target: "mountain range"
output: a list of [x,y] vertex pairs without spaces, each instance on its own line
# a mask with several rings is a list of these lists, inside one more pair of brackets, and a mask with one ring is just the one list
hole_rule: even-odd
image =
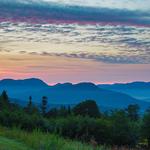
[[[133,84],[124,85],[120,84],[114,85],[96,85],[92,83],[88,82],[85,82],[76,84],[68,83],[60,84],[60,83],[53,86],[50,86],[46,84],[46,83],[39,79],[33,78],[30,79],[19,80],[5,79],[0,81],[0,93],[4,90],[6,90],[8,94],[11,99],[15,100],[21,104],[26,104],[28,101],[29,96],[32,96],[34,102],[36,103],[40,103],[42,98],[42,96],[47,96],[49,104],[54,105],[74,105],[84,100],[91,99],[96,101],[100,108],[107,108],[111,109],[116,108],[124,108],[128,106],[130,104],[139,104],[141,108],[141,110],[144,110],[150,107],[150,102],[143,101],[129,95],[128,94],[118,90],[120,85],[121,89],[125,88],[125,86],[127,90],[134,87],[134,88],[139,86],[139,84],[135,83],[133,87]],[[147,91],[150,87],[149,86],[150,83],[148,83],[147,87],[143,86]]]
[[98,85],[99,88],[103,88],[103,89],[115,91],[127,94],[137,99],[148,101],[150,102],[150,82],[131,82],[133,83],[129,83],[119,84],[121,83],[113,84],[102,84]]

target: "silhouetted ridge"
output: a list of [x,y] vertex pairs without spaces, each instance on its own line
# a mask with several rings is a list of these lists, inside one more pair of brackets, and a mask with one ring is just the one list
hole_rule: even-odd
[[76,84],[69,83],[65,83],[63,84],[59,83],[52,87],[59,89],[66,90],[98,90],[99,89],[95,84],[88,82],[84,82]]
[[36,86],[43,87],[47,87],[48,85],[46,83],[39,79],[33,78],[29,78],[31,79],[17,80],[9,79],[5,79],[0,81],[0,85],[7,86],[31,86],[34,87],[32,86],[38,87]]
[[138,81],[136,82],[126,83],[122,83],[108,84],[100,84],[97,86],[104,88],[106,87],[107,89],[107,87],[112,88],[124,88],[124,89],[128,88],[132,89],[130,88],[150,88],[150,82],[142,82]]
[[[68,83],[60,84],[60,83],[53,86],[49,86],[45,83],[42,81],[38,79],[32,78],[33,79],[18,80],[14,80],[8,79],[0,81],[0,93],[4,90],[6,90],[10,96],[11,98],[19,100],[24,101],[28,100],[29,96],[33,96],[33,101],[37,102],[37,103],[41,101],[42,96],[46,96],[52,105],[53,104],[66,104],[73,105],[78,103],[84,100],[95,100],[98,105],[106,108],[124,108],[128,106],[130,104],[137,104],[141,107],[141,111],[147,109],[150,105],[150,103],[143,101],[139,101],[139,100],[121,92],[103,88],[100,88],[94,84],[89,82],[84,82],[76,84]],[[137,96],[137,91],[136,94]],[[145,97],[148,98],[150,97]]]
[[63,84],[59,83],[53,86],[54,87],[58,87],[56,88],[62,87],[60,88],[64,87],[65,88],[72,87],[74,85],[71,83],[61,83]]
[[97,90],[98,88],[95,84],[88,82],[81,82],[83,83],[79,83],[74,85],[75,87],[76,88],[88,90]]
[[145,101],[149,101],[150,103],[150,82],[144,82],[136,81],[138,82],[124,83],[108,84],[103,84],[97,85],[97,86],[106,90],[110,90],[123,93],[127,94],[137,99],[143,100]]

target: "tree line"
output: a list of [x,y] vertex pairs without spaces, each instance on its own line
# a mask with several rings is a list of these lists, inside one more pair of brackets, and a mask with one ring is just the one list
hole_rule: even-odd
[[57,134],[67,138],[79,140],[85,142],[89,142],[92,140],[99,144],[123,146],[136,147],[140,146],[150,148],[150,109],[146,110],[142,116],[140,113],[140,108],[138,105],[134,104],[129,105],[127,108],[123,109],[114,110],[107,112],[101,112],[99,108],[94,100],[86,100],[80,103],[73,107],[69,106],[62,106],[58,108],[54,108],[48,109],[48,99],[45,95],[41,99],[41,104],[39,108],[34,104],[31,95],[29,98],[27,105],[24,107],[22,107],[17,104],[11,102],[5,90],[0,96],[0,124],[7,127],[18,127],[27,131],[31,131],[38,128],[44,132],[48,132]]

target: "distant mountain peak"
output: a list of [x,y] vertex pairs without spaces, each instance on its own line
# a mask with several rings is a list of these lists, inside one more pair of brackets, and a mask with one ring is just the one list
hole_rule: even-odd
[[128,88],[126,89],[131,88],[129,89],[134,88],[150,88],[150,82],[139,81],[135,81],[135,82],[124,83],[120,83],[108,84],[101,84],[97,85],[100,87],[104,87],[119,88],[126,88],[124,89]]
[[129,95],[137,99],[138,99],[146,101],[150,101],[150,82],[136,81],[137,82],[125,83],[119,83],[108,85],[110,84],[101,85],[103,84],[99,85],[98,86],[98,87],[108,90],[112,90],[118,92],[124,93]]
[[0,85],[7,86],[41,86],[39,87],[44,86],[48,86],[46,83],[41,80],[37,78],[30,78],[28,79],[20,79],[16,80],[12,79],[6,79],[0,80]]
[[62,83],[64,84],[59,83],[54,86],[56,88],[61,88],[62,90],[62,87],[65,91],[66,89],[71,90],[71,89],[78,90],[95,90],[99,89],[96,85],[90,82],[83,82],[75,84],[69,83]]
[[74,86],[87,89],[92,89],[90,90],[94,89],[94,90],[99,88],[93,83],[89,82],[82,82],[80,83],[74,85]]

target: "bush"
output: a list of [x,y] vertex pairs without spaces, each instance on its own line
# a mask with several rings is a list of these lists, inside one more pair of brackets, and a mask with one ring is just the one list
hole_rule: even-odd
[[93,138],[95,139],[97,143],[102,144],[110,144],[111,142],[110,136],[111,130],[111,122],[107,120],[102,119],[98,119],[87,117],[89,116],[84,117],[80,116],[70,116],[66,118],[60,118],[50,119],[50,124],[53,124],[55,133],[56,133],[62,136],[71,138],[72,139],[76,139],[84,142],[88,142]]
[[[64,139],[56,135],[47,133],[44,133],[39,130],[35,130],[32,132],[26,132],[16,128],[10,129],[2,127],[0,127],[0,136],[6,137],[23,142],[26,145],[32,148],[33,149],[37,150],[41,149],[48,150],[78,150],[93,150],[93,148],[91,145],[82,143],[80,142],[70,140],[66,139]],[[102,147],[104,146],[100,146],[95,149],[96,150],[107,150],[109,149]]]
[[145,113],[143,120],[143,124],[141,128],[142,133],[143,137],[147,139],[148,143],[148,147],[150,148],[150,111],[146,112],[148,113]]
[[136,123],[130,121],[130,120],[127,116],[127,115],[124,110],[119,110],[114,112],[113,111],[112,118],[112,144],[118,145],[120,146],[124,145],[135,146],[137,144],[138,140],[138,131],[137,124],[134,124]]
[[84,101],[75,106],[73,110],[74,114],[77,115],[87,116],[94,117],[100,117],[100,114],[99,109],[95,101],[91,100],[87,100],[85,101]]

